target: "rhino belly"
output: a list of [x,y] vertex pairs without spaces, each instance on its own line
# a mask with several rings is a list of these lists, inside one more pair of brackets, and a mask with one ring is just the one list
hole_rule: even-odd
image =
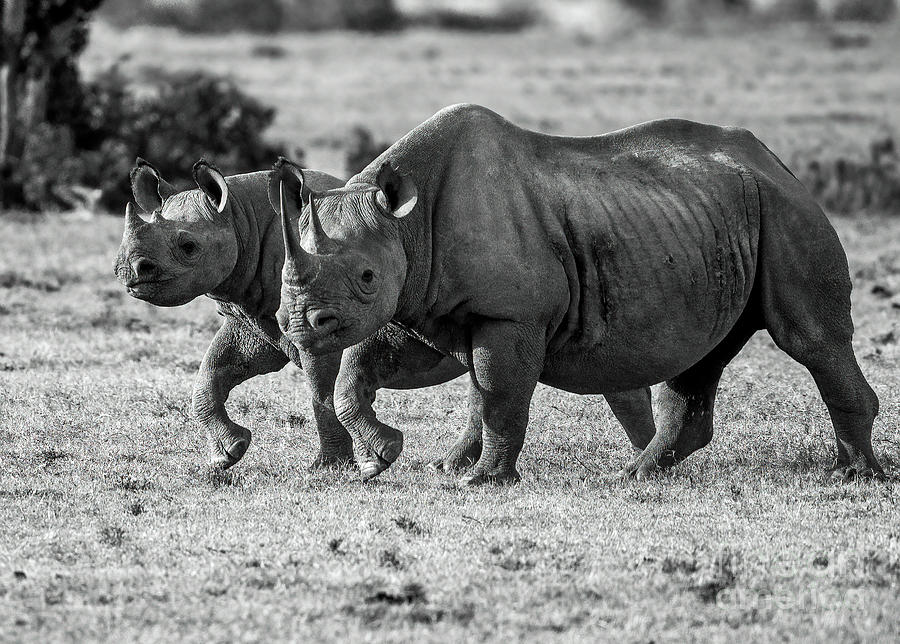
[[673,187],[645,183],[601,201],[600,215],[590,238],[593,272],[583,291],[576,315],[582,324],[547,355],[542,382],[577,393],[601,393],[646,386],[669,379],[691,367],[723,340],[747,305],[754,282],[759,228],[758,199],[747,199],[745,179],[737,173],[708,185],[688,181]]

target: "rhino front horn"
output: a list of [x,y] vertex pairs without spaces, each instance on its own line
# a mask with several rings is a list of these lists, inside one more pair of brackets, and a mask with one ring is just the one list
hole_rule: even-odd
[[125,226],[126,230],[134,230],[145,222],[136,211],[134,203],[130,201],[126,204],[125,217]]
[[302,248],[299,236],[299,231],[296,225],[291,222],[285,207],[285,194],[283,182],[279,182],[279,205],[285,249],[285,266],[290,268],[297,280],[302,277],[304,273],[304,268],[309,259],[309,254]]

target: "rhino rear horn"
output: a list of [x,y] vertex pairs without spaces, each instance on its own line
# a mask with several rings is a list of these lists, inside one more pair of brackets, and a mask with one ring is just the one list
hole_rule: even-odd
[[222,213],[227,203],[229,191],[225,178],[217,168],[203,159],[193,165],[193,177],[198,187],[204,194],[211,205],[215,208],[217,213]]
[[314,194],[311,191],[308,195],[309,213],[309,227],[311,238],[313,253],[320,254],[327,253],[330,240],[324,230],[318,215]]
[[164,180],[156,168],[142,158],[138,157],[135,166],[130,173],[131,188],[136,202],[145,212],[151,213],[160,208],[166,199],[178,191],[173,186]]

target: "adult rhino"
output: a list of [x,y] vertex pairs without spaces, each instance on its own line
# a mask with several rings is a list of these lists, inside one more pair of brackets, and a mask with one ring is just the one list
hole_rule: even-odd
[[[825,215],[791,172],[749,131],[678,120],[653,121],[597,137],[567,138],[526,131],[479,105],[457,105],[441,111],[400,139],[341,189],[316,193],[297,169],[285,163],[273,169],[284,195],[269,194],[285,216],[300,206],[316,238],[314,253],[302,248],[295,226],[288,226],[279,325],[293,342],[316,354],[353,346],[388,323],[401,325],[443,354],[454,357],[469,369],[483,418],[484,449],[467,483],[518,481],[515,464],[523,443],[532,393],[538,381],[572,392],[608,394],[664,382],[654,418],[643,416],[652,441],[625,473],[642,477],[665,460],[679,460],[710,441],[714,398],[722,371],[756,330],[767,329],[777,345],[811,372],[831,415],[837,440],[837,473],[843,476],[883,474],[870,442],[879,401],[860,370],[851,347],[850,282],[845,252]],[[374,418],[365,393],[391,375],[391,370],[350,348],[344,352],[334,398],[338,418],[355,438],[358,463],[371,476],[391,463],[403,435]]]
[[[194,414],[207,433],[211,465],[228,468],[241,459],[251,442],[251,431],[230,420],[225,405],[231,390],[249,378],[281,369],[290,360],[307,372],[321,449],[312,467],[348,463],[353,457],[351,437],[335,417],[331,395],[340,363],[340,353],[314,356],[292,345],[280,332],[274,316],[279,304],[284,248],[281,221],[268,202],[269,171],[224,177],[216,168],[201,159],[192,170],[197,189],[178,191],[149,163],[139,158],[130,176],[135,201],[151,217],[145,221],[128,203],[123,238],[115,263],[115,274],[133,296],[158,306],[178,306],[204,294],[216,301],[224,320],[201,363],[192,398]],[[396,325],[388,325],[374,334],[358,349],[373,362],[390,366],[392,375],[381,384],[393,388],[417,388],[443,383],[467,371],[457,360],[441,355]],[[470,407],[469,422],[439,466],[455,470],[475,463],[481,451],[481,411],[474,402]],[[632,392],[611,397],[610,404],[625,427],[643,427],[640,417],[650,412],[647,392]],[[318,171],[304,170],[309,186],[323,191],[343,185],[343,181]],[[629,433],[629,437],[638,449],[646,446],[653,434]]]

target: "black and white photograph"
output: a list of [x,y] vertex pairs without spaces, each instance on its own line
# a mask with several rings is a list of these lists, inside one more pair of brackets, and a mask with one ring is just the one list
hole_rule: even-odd
[[900,642],[900,0],[0,0],[0,642],[500,642]]

